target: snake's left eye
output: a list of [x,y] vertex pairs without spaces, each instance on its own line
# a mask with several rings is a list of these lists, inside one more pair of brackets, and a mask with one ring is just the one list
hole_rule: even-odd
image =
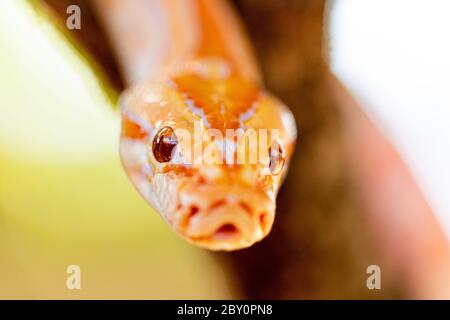
[[274,141],[270,147],[269,150],[269,169],[271,173],[275,175],[279,174],[282,170],[284,166],[285,162],[285,155],[284,150],[282,146],[278,141]]
[[178,143],[178,140],[173,129],[169,126],[165,126],[158,131],[153,139],[152,146],[153,155],[157,161],[163,163],[168,162],[172,159],[175,148]]

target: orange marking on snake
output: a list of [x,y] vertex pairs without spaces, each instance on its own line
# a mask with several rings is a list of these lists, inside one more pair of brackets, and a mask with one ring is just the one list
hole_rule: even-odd
[[259,88],[253,84],[246,81],[239,77],[232,77],[224,79],[206,79],[198,75],[192,74],[188,74],[180,76],[174,80],[180,91],[187,95],[188,98],[194,100],[195,106],[202,109],[210,128],[222,130],[231,129],[237,129],[241,127],[241,115],[249,111],[252,107],[259,95]]

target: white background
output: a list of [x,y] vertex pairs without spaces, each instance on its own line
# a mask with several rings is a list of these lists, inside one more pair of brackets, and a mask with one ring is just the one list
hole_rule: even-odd
[[335,72],[365,106],[368,112],[394,143],[401,153],[437,215],[450,235],[450,34],[450,1],[446,0],[337,0],[334,5],[330,24],[331,34],[332,66]]

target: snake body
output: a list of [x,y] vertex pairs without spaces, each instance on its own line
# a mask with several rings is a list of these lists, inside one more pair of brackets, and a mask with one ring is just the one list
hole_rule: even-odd
[[[231,7],[223,0],[127,0],[92,0],[113,46],[128,88],[121,96],[122,131],[120,141],[120,154],[124,168],[137,190],[178,234],[194,244],[213,250],[234,250],[248,247],[264,238],[270,232],[275,217],[276,197],[287,170],[296,139],[296,127],[292,114],[283,103],[265,90],[251,48]],[[235,162],[239,152],[248,155],[253,147],[258,149],[258,162]],[[256,144],[250,143],[245,133],[250,132],[278,132],[264,140],[258,136]],[[215,161],[205,161],[205,149]],[[227,134],[231,129],[236,134],[230,138]],[[180,146],[193,146],[193,151]],[[179,132],[191,133],[182,137]]]

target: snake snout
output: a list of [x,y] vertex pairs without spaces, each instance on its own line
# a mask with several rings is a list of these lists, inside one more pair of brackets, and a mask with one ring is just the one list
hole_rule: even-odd
[[190,240],[209,249],[224,250],[232,250],[247,247],[260,240],[270,231],[274,216],[274,208],[268,200],[249,189],[222,190],[218,187],[203,190],[197,186],[183,190],[180,194],[176,217],[176,228]]

